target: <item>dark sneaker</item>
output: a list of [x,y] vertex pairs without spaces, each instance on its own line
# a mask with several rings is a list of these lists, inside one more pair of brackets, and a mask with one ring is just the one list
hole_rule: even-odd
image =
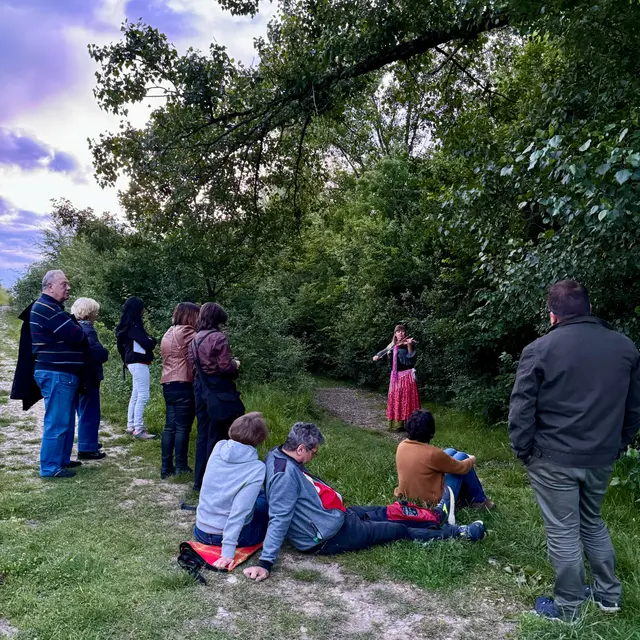
[[82,466],[82,464],[80,461],[76,460],[77,461],[70,461],[70,462],[63,465],[63,468],[73,468]]
[[176,474],[175,470],[171,469],[167,470],[168,469],[161,469],[161,479],[165,479],[169,477],[173,476]]
[[189,466],[182,468],[176,468],[175,474],[178,475],[189,473],[193,473],[193,468],[192,470]]
[[470,508],[480,510],[492,510],[496,508],[496,506],[494,502],[487,498],[482,502],[474,502],[470,504]]
[[106,453],[99,451],[94,451],[92,452],[78,452],[78,458],[86,460],[98,460],[102,459],[106,457]]
[[604,613],[615,614],[621,612],[621,606],[619,602],[604,600],[594,592],[593,587],[589,585],[585,585],[584,590],[585,599],[592,599],[594,602]]
[[534,612],[539,616],[548,620],[562,622],[568,624],[574,624],[577,620],[577,616],[573,615],[568,615],[563,612],[561,608],[557,606],[553,599],[549,597],[536,597]]
[[59,470],[54,474],[55,475],[49,477],[58,478],[68,478],[75,477],[76,473],[72,471],[70,471],[64,468],[63,468]]
[[148,440],[155,439],[157,436],[154,434],[150,434],[146,429],[143,429],[136,431],[133,433],[133,437],[137,439],[144,440]]
[[478,520],[469,525],[465,525],[459,526],[458,537],[474,542],[482,540],[486,533],[486,527],[482,521]]

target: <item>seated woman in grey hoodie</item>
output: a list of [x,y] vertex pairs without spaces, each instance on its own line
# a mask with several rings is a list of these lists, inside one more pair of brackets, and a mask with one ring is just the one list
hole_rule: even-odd
[[222,546],[222,556],[213,564],[218,570],[230,567],[234,557],[236,546],[252,546],[262,542],[265,537],[269,518],[267,501],[262,489],[265,477],[265,466],[258,456],[257,446],[266,440],[268,434],[266,424],[260,412],[251,412],[240,417],[233,422],[229,430],[229,440],[218,441],[207,463],[197,509],[194,536],[197,541],[206,544]]

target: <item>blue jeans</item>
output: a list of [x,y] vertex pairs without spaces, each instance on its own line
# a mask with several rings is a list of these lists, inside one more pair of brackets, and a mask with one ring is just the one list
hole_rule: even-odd
[[43,478],[52,476],[70,462],[70,458],[73,445],[75,425],[75,415],[79,382],[77,375],[61,372],[38,370],[33,375],[43,395],[45,407],[44,426],[40,457],[40,474]]
[[427,525],[410,521],[387,521],[387,507],[378,506],[356,507],[347,508],[343,524],[336,535],[326,541],[316,552],[320,555],[332,555],[369,548],[369,547],[398,540],[414,540],[427,541],[447,539],[458,535],[458,527],[446,524],[435,528],[433,524]]
[[100,388],[97,386],[88,389],[86,393],[79,395],[77,411],[78,415],[78,452],[98,452],[98,436],[100,421]]
[[[238,547],[254,546],[264,541],[269,520],[268,505],[264,492],[261,490],[254,507],[253,517],[250,523],[244,525],[240,533],[237,544]],[[223,536],[218,534],[210,534],[202,531],[196,526],[194,526],[194,536],[197,541],[204,544],[221,546]]]
[[[465,475],[445,474],[445,488],[449,486],[452,490],[456,500],[456,504],[463,506],[467,506],[472,503],[485,501],[486,497],[479,479],[474,468]],[[452,448],[443,450],[449,455],[457,460],[464,460],[468,458],[468,454],[462,452],[458,452]],[[447,497],[447,491],[443,497],[443,502]]]

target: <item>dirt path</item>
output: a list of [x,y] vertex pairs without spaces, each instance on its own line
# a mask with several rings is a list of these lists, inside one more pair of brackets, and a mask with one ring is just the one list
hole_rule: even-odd
[[335,386],[337,387],[321,387],[316,390],[315,401],[319,406],[346,423],[363,429],[385,432],[391,437],[398,441],[406,437],[405,433],[389,432],[386,416],[386,408],[387,398],[385,394],[348,387]]
[[[194,585],[193,597],[202,598],[210,605],[210,617],[184,620],[184,638],[210,637],[217,632],[236,638],[268,637],[275,621],[283,611],[290,612],[296,622],[282,637],[302,640],[344,638],[375,640],[408,638],[415,639],[463,640],[508,637],[516,628],[517,606],[506,602],[497,604],[480,596],[470,599],[466,593],[454,593],[446,596],[394,581],[368,582],[341,567],[339,560],[306,556],[292,551],[285,551],[271,578],[260,586],[249,582],[237,571],[230,575],[206,572],[207,586]],[[0,365],[0,389],[5,391],[0,408],[0,465],[22,482],[33,484],[35,494],[49,486],[37,476],[38,458],[44,411],[42,401],[25,414],[20,403],[6,400],[15,365],[16,344],[7,335],[5,314],[0,310]],[[125,483],[114,487],[113,508],[126,509],[134,519],[139,501],[154,501],[166,507],[163,526],[174,534],[176,542],[189,539],[194,520],[193,513],[179,510],[179,504],[187,490],[185,485],[160,481],[156,469],[151,470],[148,461],[132,454],[130,445],[122,444],[122,432],[103,422],[100,436],[108,453],[107,464],[115,464],[128,475]],[[349,389],[320,389],[318,403],[346,421],[371,429],[385,429],[384,396]],[[14,622],[0,617],[0,637],[17,634]],[[178,572],[175,560],[167,556],[162,559]]]

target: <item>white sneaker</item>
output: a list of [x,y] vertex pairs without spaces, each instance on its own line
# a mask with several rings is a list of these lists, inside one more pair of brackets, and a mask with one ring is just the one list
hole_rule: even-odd
[[128,426],[126,430],[126,433],[130,435],[133,435],[135,431],[135,427],[133,426]]
[[136,431],[133,433],[133,437],[137,439],[146,440],[155,439],[157,436],[154,434],[150,434],[146,429],[143,429]]

